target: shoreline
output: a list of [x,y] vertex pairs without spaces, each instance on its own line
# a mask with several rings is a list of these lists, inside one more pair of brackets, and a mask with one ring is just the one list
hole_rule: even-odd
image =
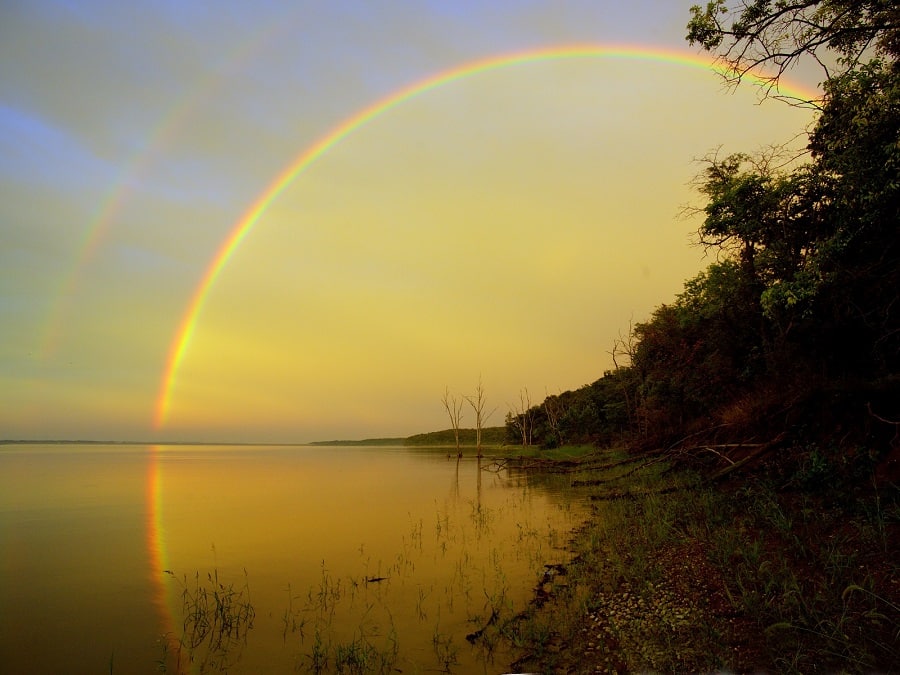
[[592,504],[592,516],[574,533],[570,544],[572,559],[563,573],[546,576],[535,590],[536,598],[525,611],[498,626],[496,633],[516,648],[515,672],[563,673],[661,671],[799,672],[823,668],[828,672],[895,672],[900,656],[900,490],[890,485],[846,494],[825,484],[781,491],[768,475],[752,475],[724,485],[711,485],[693,470],[674,470],[666,461],[643,462],[612,449],[583,456],[584,471],[572,473],[574,481],[591,475],[586,497]]

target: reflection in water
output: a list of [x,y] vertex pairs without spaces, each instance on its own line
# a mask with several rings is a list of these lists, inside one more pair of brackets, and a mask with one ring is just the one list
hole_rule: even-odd
[[[160,618],[161,631],[160,636],[161,654],[160,658],[164,663],[169,652],[177,654],[178,645],[176,637],[176,626],[173,619],[173,603],[170,597],[168,578],[172,573],[169,569],[165,535],[163,528],[162,500],[162,472],[159,459],[162,448],[158,445],[150,445],[148,451],[148,461],[146,489],[147,518],[146,522],[147,542],[147,550],[154,606]],[[181,662],[177,658],[173,672],[182,672]]]
[[147,447],[0,445],[0,671],[12,673],[58,673],[141,672],[152,669],[159,653],[160,622],[148,576],[147,523]]
[[[122,447],[4,446],[0,451],[0,533],[4,550],[0,601],[0,657],[11,672],[108,672],[111,651],[115,653],[115,672],[146,671],[163,658],[170,672],[177,672],[177,641],[186,637],[185,626],[209,616],[219,621],[245,619],[239,643],[223,640],[230,654],[209,654],[211,628],[201,640],[191,631],[192,650],[182,649],[181,665],[192,655],[194,672],[228,658],[235,673],[335,670],[341,664],[387,665],[404,671],[502,672],[503,657],[493,666],[483,645],[472,646],[464,638],[498,614],[522,610],[544,565],[566,556],[558,547],[584,511],[561,482],[482,471],[481,459],[448,460],[445,453],[391,449],[217,446],[126,446]],[[73,600],[47,608],[44,577],[54,579],[61,594]],[[14,635],[30,633],[29,658],[15,653]],[[96,575],[71,562],[87,556],[96,566]],[[66,657],[60,661],[44,655],[49,644]],[[41,560],[40,583],[32,583],[35,560]],[[60,524],[77,529],[70,539],[61,534]],[[89,535],[99,527],[106,529],[101,542]],[[97,637],[115,635],[115,646]],[[64,552],[47,562],[49,551]]]

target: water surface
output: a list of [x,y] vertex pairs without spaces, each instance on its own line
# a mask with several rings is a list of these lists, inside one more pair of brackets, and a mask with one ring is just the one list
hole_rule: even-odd
[[[338,659],[387,660],[405,673],[447,669],[453,672],[504,672],[502,653],[487,659],[483,648],[471,646],[464,637],[482,626],[496,609],[506,616],[524,607],[545,563],[563,562],[568,531],[583,518],[584,505],[562,479],[511,471],[487,472],[475,458],[448,458],[445,453],[401,448],[345,448],[293,446],[0,445],[0,661],[7,672],[52,673],[151,672],[162,664],[170,671],[254,673],[306,672],[323,663],[333,669]],[[210,635],[190,654],[183,646],[186,617],[215,592],[231,599],[226,611],[242,616],[220,650],[209,650]]]

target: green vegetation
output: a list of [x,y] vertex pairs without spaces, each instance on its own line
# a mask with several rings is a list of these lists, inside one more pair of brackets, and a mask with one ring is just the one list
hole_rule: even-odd
[[[595,516],[577,533],[567,574],[551,581],[550,602],[534,603],[527,611],[495,628],[498,636],[518,646],[523,654],[512,669],[524,672],[706,672],[719,670],[777,672],[890,672],[900,661],[900,606],[897,602],[900,549],[893,534],[900,525],[900,495],[852,488],[853,481],[830,484],[835,474],[829,458],[805,466],[790,476],[760,476],[724,486],[712,484],[694,470],[674,471],[669,462],[639,459],[619,451],[607,451],[584,462],[589,471],[575,474],[576,483],[590,484]],[[786,479],[794,489],[782,489]]]
[[[732,64],[729,76],[736,82],[753,65],[786,66],[802,56],[831,48],[841,66],[824,84],[824,99],[813,103],[819,116],[808,134],[808,153],[802,158],[781,156],[778,150],[708,157],[696,185],[706,204],[694,212],[702,218],[697,239],[714,262],[686,284],[674,300],[659,307],[611,347],[615,368],[580,389],[560,393],[506,416],[507,440],[550,448],[566,444],[626,445],[636,452],[666,451],[677,462],[712,464],[710,470],[726,470],[733,462],[767,459],[773,455],[796,466],[814,461],[810,447],[834,447],[840,456],[875,462],[880,487],[898,481],[900,410],[900,164],[900,24],[884,3],[810,0],[779,9],[767,0],[743,3],[733,12],[724,0],[693,8],[689,38]],[[861,464],[846,469],[868,479]],[[744,457],[751,447],[761,449],[751,458]]]
[[[444,430],[414,435],[406,438],[402,444],[407,446],[424,447],[430,446],[449,447],[456,447],[455,433],[453,429]],[[494,447],[503,445],[506,441],[506,427],[487,427],[481,429],[481,437],[482,446]],[[476,429],[460,428],[459,433],[459,442],[461,447],[472,448],[476,447]]]
[[341,440],[319,441],[308,443],[308,445],[315,446],[396,446],[403,445],[406,439],[402,437],[394,438],[379,438],[356,440]]
[[491,452],[491,457],[497,458],[518,459],[526,460],[531,459],[547,460],[553,462],[552,466],[557,468],[565,462],[586,460],[597,453],[597,447],[588,443],[581,445],[569,445],[550,449],[542,448],[538,446],[518,446],[508,445]]
[[818,110],[805,157],[787,156],[777,149],[708,157],[696,185],[705,202],[697,239],[714,261],[675,297],[611,346],[615,368],[579,390],[562,392],[507,416],[507,439],[548,449],[575,443],[627,448],[564,470],[581,470],[575,481],[594,492],[596,515],[578,536],[576,557],[564,582],[552,586],[556,599],[495,629],[524,652],[514,669],[547,672],[697,671],[730,670],[862,672],[895,670],[900,662],[900,589],[898,579],[900,512],[900,71],[900,24],[895,4],[866,0],[809,0],[793,3],[712,1],[692,8],[687,40],[719,56],[733,85],[757,67],[770,68],[768,95],[778,97],[778,78],[800,58],[810,58],[824,67],[824,98],[819,101],[789,101]]
[[[395,446],[455,448],[456,444],[455,430],[451,429],[418,434],[407,437],[383,438],[377,438],[357,440],[339,440],[311,442],[307,444],[313,446]],[[481,430],[483,446],[492,447],[498,447],[506,443],[507,431],[505,427],[486,427]],[[459,433],[459,443],[461,447],[476,448],[476,429],[470,429],[460,428]]]

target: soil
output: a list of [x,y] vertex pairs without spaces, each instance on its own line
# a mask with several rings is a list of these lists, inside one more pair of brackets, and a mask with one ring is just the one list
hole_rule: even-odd
[[[567,639],[557,638],[558,645],[549,658],[532,661],[526,659],[514,665],[534,672],[559,674],[590,673],[630,673],[627,654],[641,649],[642,636],[648,630],[659,630],[661,621],[647,620],[652,612],[674,615],[677,620],[666,622],[673,638],[684,638],[683,672],[696,672],[708,670],[703,663],[710,655],[691,653],[691,635],[702,625],[702,630],[716,633],[728,652],[731,672],[756,672],[767,661],[765,643],[754,623],[733,610],[727,598],[722,574],[710,564],[702,548],[696,542],[672,547],[660,552],[657,560],[662,572],[662,580],[656,583],[653,594],[658,604],[652,609],[636,597],[634,590],[626,581],[613,593],[601,593],[593,600],[596,609],[585,615],[579,631]],[[610,625],[609,614],[617,616],[616,627]]]
[[[888,485],[891,515],[883,517],[882,546],[862,537],[860,505],[873,495],[843,495],[841,502],[789,493],[779,495],[786,516],[794,521],[787,535],[776,528],[743,529],[752,519],[733,524],[748,541],[758,542],[761,552],[759,570],[773,561],[789,566],[805,597],[817,598],[830,592],[831,606],[815,608],[820,621],[846,626],[842,635],[850,643],[868,641],[864,653],[830,652],[833,642],[809,640],[803,644],[804,654],[792,653],[797,641],[787,647],[771,629],[778,626],[771,616],[750,613],[731,595],[735,590],[734,568],[743,561],[713,561],[704,542],[683,536],[653,552],[649,567],[629,578],[605,579],[603,588],[592,588],[585,604],[589,609],[575,625],[567,627],[513,664],[510,672],[533,673],[718,672],[749,673],[791,670],[826,672],[900,672],[900,577],[897,573],[900,556],[900,521],[898,514],[898,489]],[[823,568],[820,551],[827,548],[853,558],[854,564],[841,577]],[[569,576],[597,579],[603,575],[572,573],[583,561],[577,557],[569,566]],[[564,601],[540,586],[539,602]],[[864,580],[868,591],[854,585]],[[784,537],[795,539],[791,546]]]

